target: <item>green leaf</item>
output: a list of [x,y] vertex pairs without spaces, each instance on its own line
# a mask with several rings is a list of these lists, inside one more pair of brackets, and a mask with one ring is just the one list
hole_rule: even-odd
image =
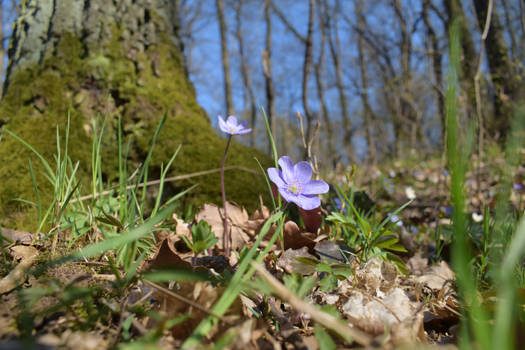
[[338,283],[338,280],[336,276],[332,274],[329,274],[323,278],[320,282],[320,286],[321,290],[326,292],[330,292],[337,287]]
[[336,349],[336,345],[330,335],[326,332],[324,328],[316,324],[314,329],[315,333],[315,337],[319,345],[320,350],[334,350]]

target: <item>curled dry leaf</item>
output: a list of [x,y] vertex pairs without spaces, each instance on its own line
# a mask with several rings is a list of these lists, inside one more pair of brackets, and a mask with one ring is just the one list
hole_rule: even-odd
[[6,276],[0,280],[0,294],[8,293],[20,285],[26,280],[27,276],[27,271],[31,266],[34,262],[38,255],[38,251],[36,248],[29,246],[15,246],[11,248],[11,254],[14,259],[18,261],[18,265]]

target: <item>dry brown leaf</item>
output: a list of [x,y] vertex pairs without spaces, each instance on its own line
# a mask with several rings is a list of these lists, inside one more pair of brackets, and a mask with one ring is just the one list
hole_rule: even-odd
[[399,288],[395,288],[382,298],[379,298],[368,295],[358,290],[354,290],[342,309],[343,314],[353,321],[355,324],[367,332],[376,335],[382,334],[387,328],[395,324],[410,320],[416,316],[415,314],[418,309],[418,303],[412,302],[404,291]]
[[300,228],[298,226],[295,222],[291,221],[287,221],[284,225],[284,249],[299,249],[303,247],[308,247],[311,252],[315,244],[314,237],[315,239],[315,234],[307,232]]
[[39,239],[43,237],[43,234],[34,234],[34,233],[15,230],[11,229],[3,228],[1,230],[1,234],[8,239],[18,244],[29,245],[31,245],[34,239]]
[[[232,241],[231,248],[235,250],[244,247],[250,240],[248,235],[243,231],[242,226],[245,225],[248,220],[248,215],[246,210],[228,202],[227,205],[227,212],[230,224],[231,236]],[[220,249],[224,249],[223,234],[224,230],[223,215],[223,211],[217,206],[213,204],[205,204],[203,208],[195,217],[196,221],[204,220],[211,226],[212,231],[219,240],[217,245]]]
[[381,297],[391,289],[395,285],[397,274],[396,268],[389,262],[374,258],[361,267],[356,272],[356,278],[358,282],[358,286],[372,295]]
[[298,257],[313,259],[316,259],[316,257],[308,253],[308,247],[304,247],[295,250],[291,249],[287,249],[280,257],[277,262],[277,266],[281,268],[286,272],[290,274],[294,272],[305,275],[313,273],[315,270],[315,266],[304,264],[297,260]]
[[421,313],[415,314],[415,316],[401,322],[393,325],[391,331],[391,335],[393,344],[397,347],[410,345],[425,342],[427,338],[424,328],[423,317]]
[[445,288],[451,288],[452,284],[451,283],[456,279],[453,272],[445,261],[442,261],[438,264],[434,265],[427,269],[423,275],[417,278],[417,282],[422,284],[435,291],[440,291]]
[[0,294],[8,293],[20,285],[26,280],[27,276],[27,271],[31,266],[39,254],[37,249],[33,247],[20,245],[21,246],[15,246],[11,248],[11,254],[13,258],[19,261],[17,266],[6,276],[0,280]]
[[146,270],[153,269],[165,269],[169,268],[176,269],[183,269],[192,270],[192,264],[182,259],[177,253],[170,239],[165,239],[160,245],[157,253],[153,259],[146,265]]

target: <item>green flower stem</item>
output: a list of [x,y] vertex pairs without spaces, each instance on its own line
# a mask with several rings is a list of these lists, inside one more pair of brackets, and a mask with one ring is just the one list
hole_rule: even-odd
[[227,154],[231,141],[233,135],[229,135],[227,141],[225,151],[222,160],[220,174],[221,187],[223,207],[224,219],[223,217],[224,227],[223,238],[225,253],[228,258],[230,255],[230,239],[231,239],[229,231],[228,222],[227,210],[226,205],[226,199],[224,179],[224,171]]

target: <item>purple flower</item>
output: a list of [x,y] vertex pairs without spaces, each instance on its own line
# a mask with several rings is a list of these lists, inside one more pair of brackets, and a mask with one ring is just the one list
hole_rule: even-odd
[[240,124],[235,116],[229,116],[226,121],[220,116],[218,116],[218,119],[219,127],[222,131],[231,135],[235,135],[244,134],[251,132],[253,130],[250,128],[246,128],[247,122],[248,121],[245,121],[241,122]]
[[328,192],[329,188],[328,184],[321,180],[311,180],[312,174],[312,168],[308,162],[302,161],[294,165],[291,159],[286,156],[282,156],[278,162],[282,170],[275,168],[269,168],[268,171],[269,178],[274,182],[283,198],[288,202],[293,202],[301,208],[305,210],[311,210],[320,206],[320,200],[316,195]]

